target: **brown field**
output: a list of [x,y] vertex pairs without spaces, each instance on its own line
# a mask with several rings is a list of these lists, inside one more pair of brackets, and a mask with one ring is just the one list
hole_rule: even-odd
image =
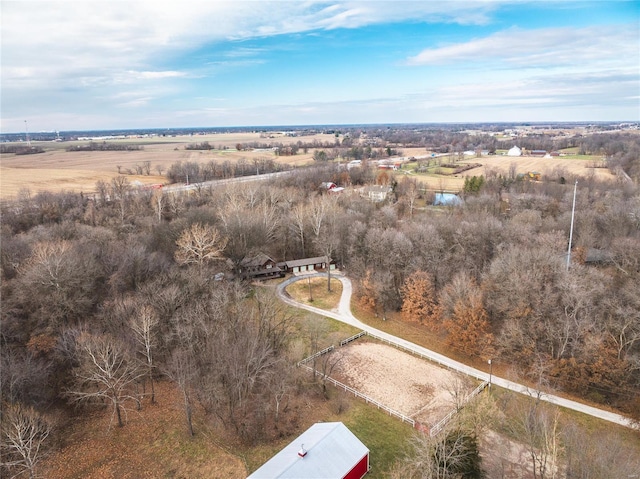
[[[292,156],[276,157],[272,151],[238,151],[234,148],[237,143],[256,142],[280,142],[284,144],[296,143],[298,141],[310,142],[316,139],[320,141],[332,141],[336,138],[332,135],[319,135],[299,137],[288,137],[276,134],[274,138],[261,138],[259,133],[235,133],[139,139],[110,140],[109,143],[139,144],[145,149],[137,151],[66,152],[66,148],[75,144],[86,144],[89,142],[53,142],[31,143],[46,149],[43,154],[17,156],[12,154],[3,154],[0,166],[0,198],[7,199],[14,197],[23,189],[28,189],[32,193],[46,190],[57,191],[89,192],[94,190],[95,184],[99,179],[107,181],[118,175],[118,165],[122,172],[148,161],[151,166],[151,176],[127,175],[131,182],[138,181],[144,184],[153,184],[165,182],[165,178],[157,174],[156,166],[162,167],[164,171],[172,164],[181,161],[194,161],[202,164],[214,160],[219,162],[227,160],[233,162],[243,158],[248,161],[264,158],[272,158],[279,162],[295,165],[303,165],[312,161],[312,151]],[[184,149],[185,145],[207,141],[214,147],[227,146],[229,150],[188,151]]]
[[[425,185],[427,189],[454,192],[462,190],[466,177],[494,174],[508,175],[512,164],[516,167],[516,174],[525,174],[529,172],[538,172],[545,176],[553,176],[554,171],[561,171],[563,175],[571,177],[575,176],[585,178],[593,176],[597,179],[611,182],[617,178],[606,168],[593,168],[594,159],[576,159],[557,157],[548,159],[537,157],[510,157],[502,155],[465,159],[459,164],[479,163],[484,166],[465,171],[457,175],[409,174],[401,169],[397,174],[398,177],[407,176],[414,178]],[[423,148],[408,148],[403,150],[403,156],[417,156],[426,154]],[[448,162],[448,158],[444,157],[442,162]]]
[[455,372],[439,367],[432,363],[387,345],[369,342],[357,342],[338,350],[342,357],[333,376],[387,406],[408,416],[424,424],[434,424],[455,407],[454,393],[462,388],[466,396],[474,387]]
[[592,168],[593,159],[566,159],[562,157],[547,158],[533,157],[509,157],[500,155],[463,161],[469,163],[480,163],[484,166],[466,171],[460,175],[464,177],[471,176],[486,175],[488,170],[492,170],[504,175],[507,175],[512,164],[516,165],[516,174],[531,172],[535,171],[541,173],[543,176],[552,174],[554,170],[563,171],[570,176],[588,177],[594,175],[596,179],[607,180],[614,180],[615,176],[606,168]]

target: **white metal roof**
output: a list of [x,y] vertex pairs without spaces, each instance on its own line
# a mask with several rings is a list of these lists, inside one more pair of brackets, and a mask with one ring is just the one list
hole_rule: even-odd
[[[288,445],[246,479],[342,479],[370,450],[341,422],[330,423],[316,423]],[[298,455],[302,444],[307,452],[303,458]]]

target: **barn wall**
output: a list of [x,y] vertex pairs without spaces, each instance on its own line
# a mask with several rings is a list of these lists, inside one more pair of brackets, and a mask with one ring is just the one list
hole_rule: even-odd
[[350,472],[345,475],[343,479],[360,479],[368,472],[369,466],[369,454],[367,453],[352,469]]

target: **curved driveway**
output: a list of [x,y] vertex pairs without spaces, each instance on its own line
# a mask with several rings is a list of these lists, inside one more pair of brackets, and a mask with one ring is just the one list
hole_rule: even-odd
[[[291,306],[309,311],[356,327],[381,338],[390,343],[412,351],[419,355],[424,356],[442,365],[482,381],[489,381],[489,374],[459,362],[411,342],[372,327],[363,323],[353,316],[350,305],[352,290],[352,285],[350,280],[338,272],[335,277],[341,281],[343,286],[342,294],[337,311],[329,311],[296,302],[284,290],[291,283],[309,277],[309,275],[294,276],[286,280],[277,286],[277,293],[280,299]],[[627,417],[557,396],[545,393],[511,381],[492,375],[491,383],[509,390],[534,397],[538,397],[542,400],[565,408],[573,410],[607,421],[627,427],[638,429],[638,425]],[[313,277],[326,277],[326,274],[318,273],[310,275]]]

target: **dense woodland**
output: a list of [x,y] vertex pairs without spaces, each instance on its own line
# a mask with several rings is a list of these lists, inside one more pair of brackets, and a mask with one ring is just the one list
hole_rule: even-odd
[[[571,262],[566,264],[574,179],[561,172],[535,183],[491,174],[458,206],[433,208],[425,203],[427,194],[415,180],[381,177],[367,167],[346,171],[324,164],[268,182],[247,183],[172,194],[132,188],[124,176],[102,186],[95,198],[69,193],[26,193],[2,209],[2,307],[1,350],[3,421],[34,431],[44,441],[53,429],[47,417],[52,410],[70,412],[69,406],[110,408],[114,425],[125,425],[127,410],[139,407],[141,395],[152,396],[155,381],[167,377],[181,390],[189,426],[194,403],[202,405],[212,421],[248,444],[268,440],[275,430],[285,431],[289,412],[281,408],[284,396],[300,392],[288,346],[296,333],[283,306],[263,290],[233,278],[242,260],[263,252],[277,261],[323,255],[331,256],[356,283],[359,304],[383,319],[391,315],[422,324],[461,354],[508,364],[511,377],[548,389],[567,392],[640,419],[640,190],[635,182],[600,183],[591,178],[579,179]],[[328,195],[319,190],[320,181],[333,181],[346,186],[385,181],[394,187],[394,197],[381,205],[372,203],[356,194]],[[633,147],[610,154],[630,174],[638,169],[637,140]],[[15,447],[9,451],[17,466],[30,468],[29,460]]]

